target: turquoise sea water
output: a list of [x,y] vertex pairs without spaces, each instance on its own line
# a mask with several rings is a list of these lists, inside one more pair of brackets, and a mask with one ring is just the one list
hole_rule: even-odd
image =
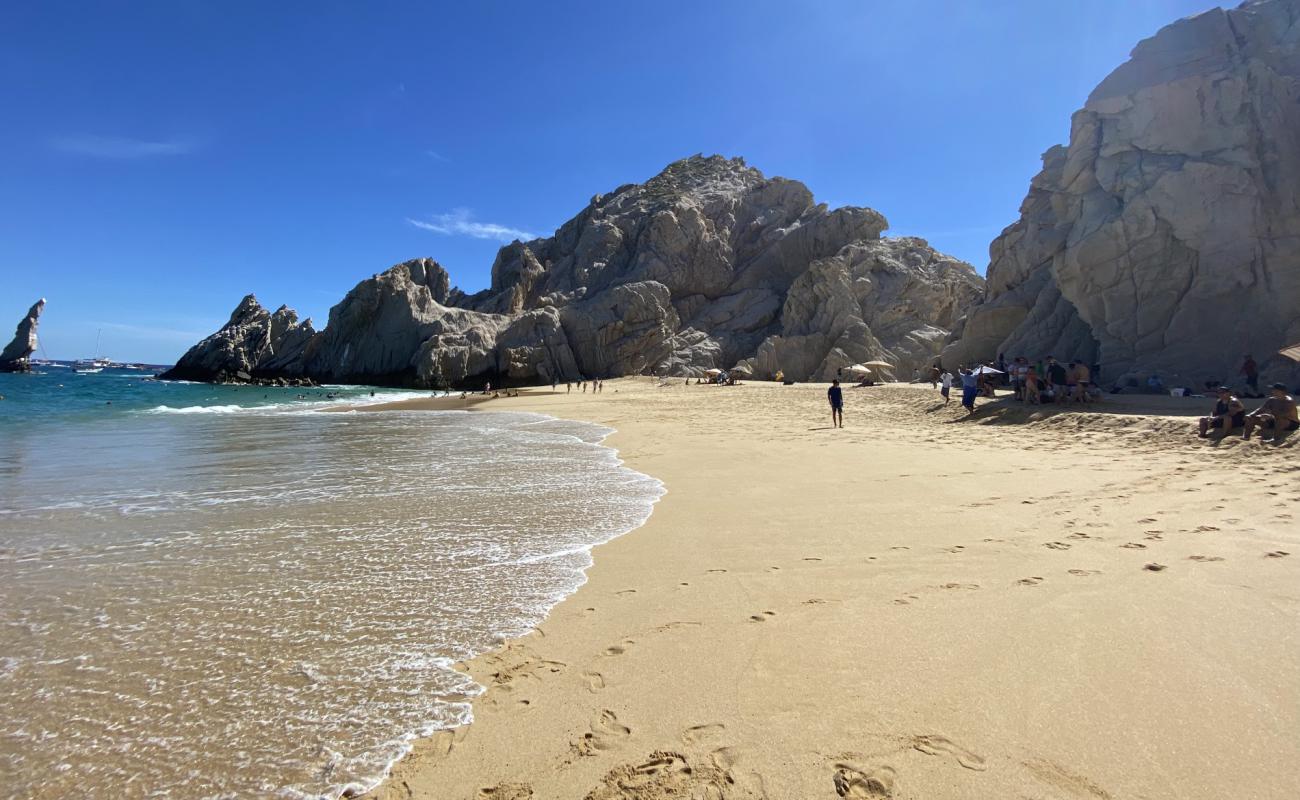
[[[552,606],[580,586],[594,546],[641,524],[664,489],[658,481],[623,467],[598,426],[523,413],[412,412],[318,413],[319,407],[372,400],[370,388],[274,389],[157,383],[120,370],[84,376],[64,371],[0,377],[0,782],[5,797],[333,798],[374,784],[417,734],[468,722],[477,687],[452,665],[537,625]],[[375,389],[375,402],[411,394]]]
[[164,407],[172,409],[290,406],[305,408],[335,404],[339,401],[370,401],[371,393],[378,399],[395,399],[429,394],[372,387],[338,386],[311,388],[272,388],[155,381],[150,370],[106,369],[99,373],[78,373],[70,368],[38,367],[32,374],[0,374],[0,425],[21,422],[63,424],[85,420],[110,418],[122,414]]

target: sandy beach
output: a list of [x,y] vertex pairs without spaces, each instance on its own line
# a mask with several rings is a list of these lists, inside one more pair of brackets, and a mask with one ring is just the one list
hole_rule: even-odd
[[[1300,451],[1293,444],[1197,440],[1193,424],[1213,400],[1109,395],[1099,408],[1037,409],[995,401],[969,420],[955,398],[947,408],[928,385],[846,389],[845,429],[831,429],[823,385],[707,387],[634,378],[609,381],[600,395],[528,390],[519,397],[474,402],[474,409],[528,411],[596,422],[618,429],[607,441],[631,467],[665,481],[668,491],[645,526],[597,549],[587,584],[555,609],[542,628],[462,667],[488,690],[474,701],[474,723],[420,742],[373,798],[523,798],[1055,798],[1292,798],[1300,782],[1300,541],[1295,490]],[[375,408],[466,407],[456,398]],[[503,509],[528,526],[528,508]]]

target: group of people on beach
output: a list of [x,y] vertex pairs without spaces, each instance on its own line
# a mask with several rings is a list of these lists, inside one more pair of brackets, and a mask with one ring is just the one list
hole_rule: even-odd
[[1278,439],[1285,434],[1300,430],[1300,414],[1295,398],[1289,394],[1285,385],[1281,383],[1275,383],[1270,386],[1269,395],[1261,406],[1254,411],[1247,413],[1244,405],[1231,388],[1226,386],[1217,387],[1217,399],[1210,415],[1199,419],[1199,437],[1208,438],[1212,430],[1219,430],[1225,436],[1240,428],[1243,440],[1249,440],[1257,428],[1261,439]]
[[993,365],[969,365],[959,368],[957,377],[937,363],[931,366],[928,377],[932,387],[939,390],[946,404],[950,402],[952,389],[959,379],[962,389],[962,405],[973,414],[977,396],[994,397],[998,385],[1010,385],[1016,400],[1029,404],[1061,404],[1070,402],[1085,403],[1100,400],[1101,391],[1094,379],[1100,368],[1096,365],[1090,366],[1080,359],[1063,364],[1050,355],[1033,365],[1026,357],[1018,357],[1009,363],[1001,354]]
[[[592,394],[598,393],[603,391],[604,381],[601,379],[592,379],[591,381],[583,380],[577,382],[578,388],[583,393],[587,393],[590,384],[590,389]],[[570,381],[566,383],[566,395],[573,392],[574,382]],[[553,392],[558,391],[558,381],[553,380],[551,384],[551,388]]]

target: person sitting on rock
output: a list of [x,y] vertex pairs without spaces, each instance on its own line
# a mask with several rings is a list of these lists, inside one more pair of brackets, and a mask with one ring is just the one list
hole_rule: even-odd
[[1218,399],[1210,416],[1201,418],[1199,422],[1199,434],[1202,439],[1208,436],[1210,429],[1221,429],[1225,435],[1244,424],[1245,412],[1244,406],[1241,402],[1233,393],[1230,387],[1221,386],[1217,388]]
[[1244,423],[1243,440],[1249,440],[1256,426],[1262,431],[1271,431],[1273,440],[1278,439],[1282,433],[1300,430],[1300,415],[1297,410],[1297,402],[1287,391],[1286,385],[1276,382],[1270,388],[1270,397],[1256,410],[1245,416]]

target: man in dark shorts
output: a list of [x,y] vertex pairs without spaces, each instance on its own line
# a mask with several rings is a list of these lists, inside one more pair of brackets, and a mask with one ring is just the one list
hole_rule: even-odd
[[1243,439],[1249,440],[1255,428],[1271,432],[1274,439],[1278,439],[1282,434],[1300,430],[1300,414],[1297,410],[1297,401],[1287,393],[1286,385],[1276,382],[1270,388],[1270,397],[1255,411],[1245,416],[1244,423]]
[[843,395],[839,380],[835,379],[828,391],[828,400],[831,408],[833,427],[843,427],[842,417],[843,401]]
[[1067,397],[1067,382],[1068,374],[1065,366],[1059,363],[1054,357],[1049,355],[1046,364],[1048,382],[1052,388],[1053,397],[1059,402],[1064,402]]
[[1210,429],[1222,429],[1225,435],[1244,424],[1245,412],[1244,406],[1238,398],[1234,396],[1230,387],[1217,387],[1218,399],[1215,405],[1211,416],[1201,418],[1199,422],[1199,434],[1201,438],[1208,437]]

